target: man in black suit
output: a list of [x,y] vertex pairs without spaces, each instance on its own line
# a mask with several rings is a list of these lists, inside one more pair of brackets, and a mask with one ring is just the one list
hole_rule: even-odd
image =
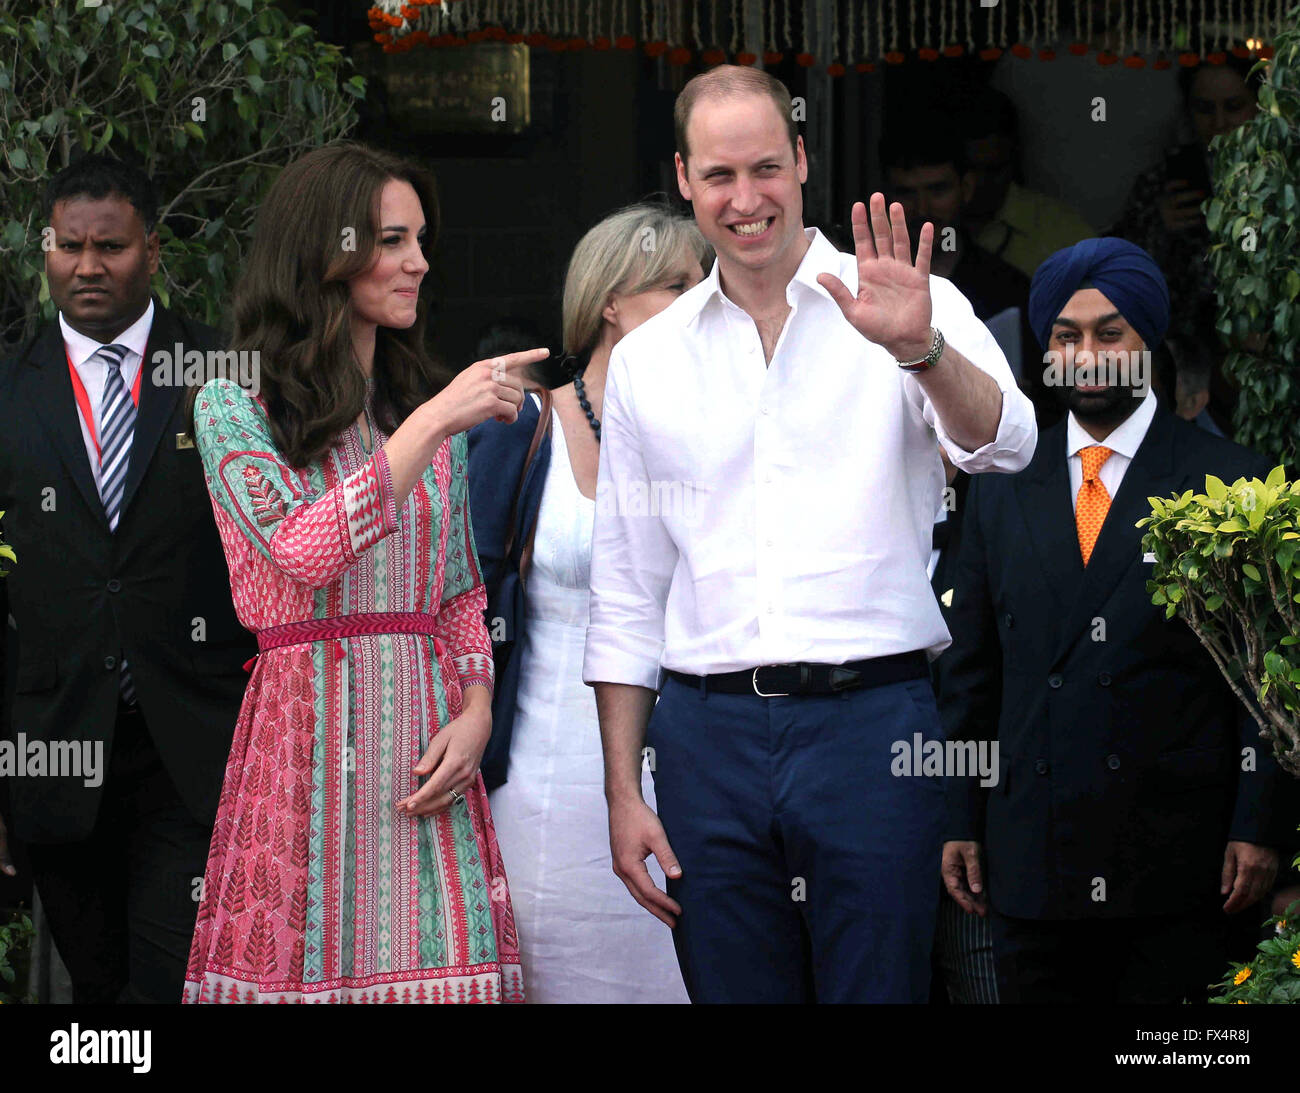
[[44,207],[53,238],[45,256],[49,289],[60,317],[0,366],[0,499],[5,537],[17,550],[17,562],[0,585],[9,756],[6,809],[12,836],[24,844],[54,939],[71,974],[76,1002],[179,1001],[222,774],[254,645],[234,616],[224,558],[185,411],[185,390],[174,357],[215,348],[214,332],[163,308],[150,297],[150,278],[158,267],[157,202],[150,180],[138,170],[102,157],[88,157],[53,176]]
[[[981,916],[966,914],[947,892],[942,884],[932,959],[933,973],[930,1000],[932,1004],[996,1004],[998,1000],[996,974],[993,964],[991,936],[988,921]],[[972,476],[955,468],[941,448],[946,484],[932,533],[932,550],[929,568],[932,586],[947,625],[951,614],[963,517]],[[930,663],[931,677],[937,695],[941,693],[941,680],[947,664],[946,652]]]
[[[991,914],[1000,999],[1004,1002],[1171,1002],[1200,999],[1224,970],[1228,915],[1249,908],[1268,891],[1278,866],[1276,847],[1289,821],[1276,806],[1280,779],[1266,743],[1186,624],[1152,605],[1137,520],[1150,512],[1147,498],[1203,489],[1207,472],[1226,480],[1268,472],[1261,457],[1174,417],[1145,388],[1142,351],[1159,344],[1169,317],[1164,279],[1146,252],[1122,240],[1087,240],[1053,255],[1035,274],[1030,301],[1031,323],[1041,345],[1077,366],[1057,371],[1069,415],[1042,435],[1031,465],[1015,476],[976,476],[967,498],[949,623],[954,643],[943,655],[941,709],[947,738],[997,742],[998,779],[987,791],[968,778],[949,780],[951,819],[941,867],[948,890],[968,913]],[[1110,368],[1089,374],[1087,353],[1116,352]]]

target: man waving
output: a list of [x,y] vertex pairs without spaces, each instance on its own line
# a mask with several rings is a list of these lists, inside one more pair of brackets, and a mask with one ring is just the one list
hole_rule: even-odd
[[[1016,472],[1033,456],[1034,417],[993,339],[952,284],[928,274],[933,229],[926,226],[913,265],[902,209],[887,213],[881,195],[852,210],[856,256],[840,254],[818,230],[803,226],[801,189],[809,168],[785,86],[761,71],[723,65],[690,81],[676,102],[678,185],[719,258],[706,279],[619,343],[607,379],[591,578],[592,608],[583,677],[596,688],[604,746],[614,868],[643,907],[671,925],[687,988],[694,1002],[925,1001],[938,890],[932,876],[942,837],[942,783],[898,763],[899,750],[941,739],[926,666],[950,641],[925,570],[943,480],[939,445],[966,471]],[[640,769],[646,744],[654,767],[659,816],[640,799]],[[666,871],[668,893],[655,887],[643,863],[652,852]]]

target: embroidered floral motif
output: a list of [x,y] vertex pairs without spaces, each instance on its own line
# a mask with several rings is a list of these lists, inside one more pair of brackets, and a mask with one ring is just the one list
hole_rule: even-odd
[[252,503],[254,520],[262,528],[278,522],[285,517],[287,510],[284,500],[268,479],[252,466],[245,466],[242,471]]

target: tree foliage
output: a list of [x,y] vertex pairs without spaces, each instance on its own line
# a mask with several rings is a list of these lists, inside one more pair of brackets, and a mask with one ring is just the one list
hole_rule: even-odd
[[1300,447],[1300,383],[1294,374],[1300,351],[1300,171],[1300,6],[1293,7],[1275,43],[1276,54],[1265,68],[1258,96],[1259,113],[1249,122],[1214,140],[1216,192],[1207,209],[1207,223],[1215,240],[1209,256],[1218,286],[1220,330],[1231,348],[1224,369],[1241,389],[1235,417],[1236,439],[1275,460],[1295,468]]
[[142,0],[86,6],[86,0],[8,0],[0,12],[0,151],[5,199],[0,216],[0,340],[11,342],[31,334],[40,319],[54,317],[43,275],[41,194],[48,178],[84,148],[133,159],[153,175],[159,187],[162,254],[155,290],[163,301],[202,321],[218,322],[240,262],[260,196],[276,170],[300,152],[346,134],[356,122],[355,104],[365,93],[364,82],[337,47],[319,42],[310,26],[298,24],[265,0]]

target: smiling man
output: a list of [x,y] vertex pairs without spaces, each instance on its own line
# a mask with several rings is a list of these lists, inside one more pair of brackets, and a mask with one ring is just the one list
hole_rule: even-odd
[[[1162,273],[1147,253],[1126,240],[1089,239],[1055,253],[1039,268],[1030,287],[1030,322],[1043,349],[1075,361],[1084,382],[1057,386],[1069,416],[1045,432],[1029,467],[1013,477],[973,480],[967,499],[949,619],[954,642],[941,659],[941,709],[948,738],[998,741],[1000,768],[997,786],[984,791],[973,778],[950,779],[951,818],[941,866],[948,892],[969,914],[990,915],[1000,1000],[1015,1003],[1170,1003],[1204,1001],[1207,985],[1224,973],[1229,914],[1243,912],[1269,891],[1287,829],[1276,768],[1252,721],[1186,624],[1153,604],[1145,586],[1152,568],[1135,521],[1150,513],[1148,498],[1204,489],[1207,472],[1228,481],[1269,471],[1262,457],[1181,420],[1159,406],[1141,367],[1119,368],[1160,345],[1169,321],[1169,297]],[[1086,363],[1105,354],[1118,364],[1098,371]]]
[[[965,470],[1011,472],[1027,463],[1037,438],[1032,412],[991,336],[950,282],[928,275],[934,229],[923,230],[914,263],[901,208],[876,196],[852,210],[856,255],[843,254],[803,221],[802,191],[809,167],[785,86],[759,70],[722,66],[690,80],[675,104],[678,187],[718,256],[708,278],[622,340],[611,357],[604,407],[600,486],[616,497],[678,485],[694,499],[691,511],[597,511],[593,540],[591,617],[583,677],[595,686],[604,743],[613,864],[636,901],[671,926],[687,989],[695,1002],[925,1001],[937,898],[932,869],[940,844],[942,787],[939,778],[892,775],[893,744],[940,736],[926,662],[950,640],[925,571],[942,480],[939,444]],[[640,772],[644,745],[653,757],[658,816],[640,798]],[[666,893],[652,883],[644,861],[653,852],[669,879]]]
[[[158,269],[157,199],[151,182],[139,169],[91,155],[54,175],[47,186],[45,273],[59,317],[0,367],[0,511],[19,560],[0,587],[0,641],[12,734],[43,742],[96,742],[109,757],[101,785],[50,775],[7,778],[7,819],[28,850],[34,881],[73,983],[75,1002],[178,1002],[221,777],[246,678],[240,666],[256,649],[234,617],[220,544],[184,408],[184,389],[156,379],[148,348],[211,351],[215,333],[162,307],[151,298],[151,277]],[[6,828],[0,820],[0,869],[7,865]]]

